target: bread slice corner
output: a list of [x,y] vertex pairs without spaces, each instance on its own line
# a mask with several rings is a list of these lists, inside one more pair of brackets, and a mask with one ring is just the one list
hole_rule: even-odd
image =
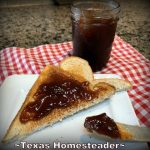
[[90,81],[90,82],[94,80],[94,78],[92,70],[90,66],[89,65],[88,61],[85,60],[79,57],[73,56],[71,56],[66,58],[60,63],[59,67],[60,65],[60,68],[73,74],[78,76],[82,76],[85,80]]

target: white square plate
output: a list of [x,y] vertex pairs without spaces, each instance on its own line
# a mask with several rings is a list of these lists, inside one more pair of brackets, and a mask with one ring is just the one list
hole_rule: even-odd
[[[71,143],[104,143],[104,145],[107,141],[93,137],[89,136],[88,132],[84,128],[83,124],[86,117],[88,116],[97,115],[106,112],[108,116],[114,119],[115,121],[133,125],[138,125],[138,121],[134,111],[130,100],[128,95],[126,91],[117,93],[109,99],[100,104],[97,105],[86,110],[84,110],[72,116],[66,118],[61,122],[56,123],[52,127],[48,127],[27,137],[27,138],[23,140],[29,143],[51,143],[51,148],[55,148],[53,146],[54,142]],[[12,75],[5,80],[0,88],[0,141],[8,129],[11,122],[15,116],[22,104],[28,92],[39,75]],[[134,149],[138,150],[143,149],[147,150],[147,145],[144,143],[142,143],[122,142],[124,146],[123,146],[118,149]],[[107,74],[95,74],[95,78],[111,78],[109,77],[119,78],[117,75]],[[19,142],[9,144],[5,145],[1,143],[0,146],[6,149],[11,147],[12,148],[16,148],[14,144],[18,143],[18,144],[22,141],[17,141]],[[118,143],[116,141],[110,143]],[[20,148],[22,147],[17,147]]]

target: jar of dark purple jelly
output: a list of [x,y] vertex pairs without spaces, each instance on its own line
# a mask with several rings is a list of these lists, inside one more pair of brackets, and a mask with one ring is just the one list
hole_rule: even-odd
[[117,23],[119,19],[120,5],[116,1],[112,0],[99,0],[95,1],[78,1],[73,3],[71,9],[72,27],[73,49],[73,55],[80,57],[87,60],[89,63],[93,71],[98,71],[105,67],[110,57],[110,55],[112,47],[112,43],[113,43],[117,25]]

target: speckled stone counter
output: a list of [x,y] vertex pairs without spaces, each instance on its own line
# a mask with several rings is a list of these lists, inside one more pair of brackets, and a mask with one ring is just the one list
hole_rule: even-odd
[[[62,5],[58,6],[50,5],[43,5],[41,6],[15,7],[5,8],[0,8],[0,49],[13,46],[29,48],[30,47],[34,47],[42,44],[53,43],[58,43],[72,40],[71,39],[71,30],[70,9],[70,5]],[[118,23],[117,34],[126,41],[130,43],[134,47],[147,58],[150,59],[150,10],[150,4],[149,0],[138,0],[126,1],[120,0],[121,6],[121,10],[120,19]]]

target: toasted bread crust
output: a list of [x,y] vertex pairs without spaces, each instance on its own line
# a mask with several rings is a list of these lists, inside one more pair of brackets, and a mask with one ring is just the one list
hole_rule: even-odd
[[124,140],[131,140],[133,137],[133,135],[127,131],[124,127],[119,124],[117,124],[119,130],[120,136],[121,134],[121,139]]
[[99,84],[101,82],[107,83],[115,87],[116,89],[116,91],[124,91],[130,89],[132,86],[130,82],[126,80],[115,78],[102,78],[100,79],[96,79],[92,82],[94,82],[94,84]]
[[[48,81],[49,80],[50,82],[53,73],[57,73],[62,75],[62,77],[64,76],[80,81],[80,82],[85,81],[85,79],[79,76],[73,76],[72,74],[65,71],[58,67],[51,66],[47,66],[40,75],[39,77],[32,87],[27,96],[22,106],[18,112],[16,116],[12,122],[3,140],[3,142],[7,142],[13,140],[20,139],[36,131],[45,127],[53,124],[61,120],[66,117],[75,113],[81,110],[85,109],[98,103],[103,101],[108,98],[115,93],[115,88],[112,86],[106,83],[101,83],[97,86],[105,89],[106,90],[102,90],[99,94],[98,98],[91,101],[80,101],[80,103],[76,103],[62,110],[61,108],[59,109],[54,109],[50,114],[39,120],[35,121],[30,121],[25,124],[22,124],[19,119],[21,113],[25,106],[30,102],[34,101],[33,96],[37,90],[40,85]],[[91,82],[91,87],[95,89],[96,85]]]
[[63,60],[60,64],[60,66],[59,64],[60,68],[73,74],[79,76],[83,77],[85,80],[90,81],[90,82],[94,80],[94,78],[92,70],[87,61],[81,58],[74,56],[70,56],[72,57],[68,57]]

